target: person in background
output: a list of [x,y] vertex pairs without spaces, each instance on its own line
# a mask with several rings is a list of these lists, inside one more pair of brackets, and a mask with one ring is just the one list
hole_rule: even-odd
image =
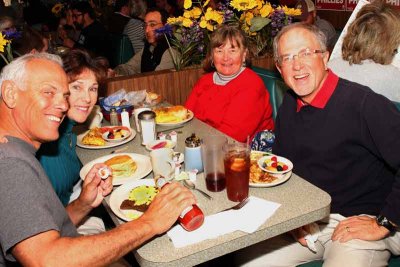
[[131,43],[135,53],[141,50],[144,46],[144,40],[145,38],[143,25],[143,21],[136,19],[130,17],[132,11],[132,7],[131,0],[116,0],[114,9],[115,11],[110,17],[108,23],[108,32],[116,34],[123,34],[127,35]]
[[0,244],[2,251],[0,258],[0,266],[20,265],[25,266],[107,266],[153,237],[166,231],[174,224],[183,210],[195,203],[194,195],[187,189],[178,183],[172,183],[162,189],[156,196],[145,213],[137,219],[119,226],[105,233],[83,236],[79,236],[74,225],[78,223],[112,191],[112,178],[102,179],[97,172],[107,166],[103,163],[95,164],[85,178],[79,198],[64,208],[53,189],[35,154],[42,144],[59,138],[59,127],[68,109],[68,79],[63,69],[61,60],[58,56],[44,53],[22,55],[4,68],[0,77],[1,98],[0,103],[0,136],[5,136],[9,142],[0,143],[0,203]]
[[[82,165],[76,153],[76,148],[77,136],[72,130],[73,126],[79,123],[84,123],[87,119],[97,101],[99,83],[104,78],[105,74],[102,68],[98,66],[96,62],[90,58],[89,54],[82,50],[70,50],[63,59],[64,68],[68,78],[70,95],[68,99],[69,107],[66,118],[63,121],[59,128],[60,136],[58,140],[46,143],[41,146],[36,155],[45,171],[57,195],[60,199],[64,206],[77,199],[81,190],[81,180],[79,174]],[[89,217],[80,223],[83,226],[78,228],[78,232],[82,234],[104,232],[105,228],[102,220],[96,217]]]
[[127,62],[116,67],[113,71],[118,75],[127,75],[174,68],[173,58],[171,54],[175,55],[176,51],[172,49],[170,49],[164,37],[157,39],[156,37],[155,30],[163,27],[167,20],[168,15],[164,10],[160,10],[156,8],[151,8],[146,12],[144,23],[146,40],[144,48],[137,53]]
[[0,16],[0,32],[3,32],[11,30],[16,30],[15,26],[15,22],[13,18],[9,16]]
[[213,32],[210,40],[210,44],[204,65],[204,69],[207,73],[196,83],[189,96],[185,104],[186,108],[193,111],[195,117],[233,138],[240,142],[245,142],[254,136],[256,132],[263,130],[273,130],[274,124],[272,117],[272,109],[269,98],[269,94],[261,78],[253,71],[247,67],[249,64],[249,55],[247,41],[242,31],[237,27],[228,25],[224,25]]
[[331,69],[341,77],[361,84],[369,87],[376,92],[385,96],[393,101],[400,102],[400,70],[391,64],[400,44],[400,13],[391,6],[384,3],[383,1],[378,0],[362,7],[357,14],[356,18],[350,25],[344,38],[342,46],[342,58],[331,59],[328,64]]
[[15,55],[19,56],[30,53],[34,53],[47,52],[49,45],[48,39],[44,37],[44,36],[34,29],[27,25],[24,25],[22,32],[21,37],[13,40],[11,46]]
[[[290,159],[293,163],[295,173],[328,193],[332,199],[330,216],[324,220],[291,231],[291,235],[285,234],[242,250],[236,259],[241,266],[294,266],[316,260],[324,260],[324,266],[350,266],[354,267],[377,266],[386,266],[391,253],[400,255],[400,233],[397,228],[400,223],[400,179],[396,174],[400,169],[400,158],[396,152],[400,149],[400,113],[391,101],[366,87],[341,78],[327,68],[328,56],[325,35],[316,26],[303,23],[295,23],[283,28],[274,39],[274,55],[277,67],[287,85],[292,89],[287,92],[278,112],[275,131],[276,137],[273,147],[273,153]],[[316,241],[307,240],[312,233]]]
[[338,34],[337,34],[335,29],[331,23],[317,16],[317,11],[313,0],[301,0],[296,3],[295,8],[301,10],[301,15],[296,17],[296,19],[316,26],[324,33],[327,38],[327,45],[330,52],[332,50],[338,38]]
[[91,6],[88,2],[82,1],[84,2],[77,2],[71,5],[72,15],[73,22],[76,30],[80,30],[80,34],[78,39],[76,42],[72,40],[66,35],[62,36],[63,35],[58,36],[63,40],[63,45],[69,48],[83,48],[89,51],[92,56],[104,56],[108,58],[110,53],[109,48],[109,42],[110,42],[108,34],[104,26],[100,22],[96,20],[95,12]]

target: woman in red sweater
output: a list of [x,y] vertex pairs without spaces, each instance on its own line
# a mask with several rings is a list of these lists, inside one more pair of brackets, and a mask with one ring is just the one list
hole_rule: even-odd
[[253,71],[246,67],[249,63],[247,43],[246,39],[243,33],[239,28],[227,25],[223,25],[214,32],[211,37],[209,50],[205,60],[204,69],[207,73],[201,77],[194,87],[185,105],[190,110],[194,112],[195,117],[233,138],[240,142],[245,142],[249,136],[251,139],[258,131],[265,130],[273,130],[274,124],[272,117],[272,110],[269,99],[269,94],[261,78]]

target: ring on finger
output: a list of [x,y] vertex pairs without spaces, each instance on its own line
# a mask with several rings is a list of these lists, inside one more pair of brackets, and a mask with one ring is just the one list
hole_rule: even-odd
[[350,227],[346,226],[345,229],[346,231],[350,233]]

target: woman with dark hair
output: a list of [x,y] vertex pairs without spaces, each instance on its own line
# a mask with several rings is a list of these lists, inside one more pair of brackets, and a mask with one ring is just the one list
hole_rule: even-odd
[[[71,130],[75,124],[85,122],[97,101],[99,83],[105,75],[103,69],[95,61],[91,59],[88,53],[81,50],[71,50],[63,59],[64,68],[67,74],[69,81],[69,87],[70,95],[68,99],[69,105],[69,109],[66,117],[59,128],[60,136],[58,140],[53,142],[43,144],[37,154],[38,159],[41,163],[55,190],[62,203],[66,206],[78,196],[81,188],[80,182],[79,172],[82,166],[75,149],[77,137]],[[104,231],[104,224],[100,218],[91,218],[94,229],[90,229],[90,233]],[[84,234],[88,232],[80,232]]]
[[391,64],[400,44],[400,13],[392,7],[379,0],[373,2],[362,7],[358,13],[355,20],[351,23],[344,38],[342,46],[342,58],[336,58],[331,60],[328,64],[331,69],[340,77],[350,80],[369,87],[376,92],[385,96],[393,101],[400,102],[400,92],[399,88],[400,80],[400,70]]
[[212,34],[208,53],[207,53],[204,65],[204,69],[207,73],[196,83],[185,105],[190,110],[194,112],[195,117],[235,139],[241,142],[245,142],[248,138],[252,138],[256,132],[263,130],[273,130],[274,124],[272,117],[272,110],[269,98],[269,94],[262,80],[255,72],[248,68],[250,62],[246,38],[243,32],[237,26],[223,25]]

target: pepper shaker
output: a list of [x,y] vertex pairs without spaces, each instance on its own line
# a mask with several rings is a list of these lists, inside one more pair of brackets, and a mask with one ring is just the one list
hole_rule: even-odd
[[117,113],[115,108],[112,108],[110,112],[110,124],[113,126],[118,126],[119,124],[118,117],[118,113]]
[[186,138],[185,143],[185,153],[184,151],[185,159],[185,171],[190,171],[196,169],[200,172],[204,171],[203,170],[203,167],[201,155],[201,139],[197,137],[195,133],[193,133],[190,137]]

